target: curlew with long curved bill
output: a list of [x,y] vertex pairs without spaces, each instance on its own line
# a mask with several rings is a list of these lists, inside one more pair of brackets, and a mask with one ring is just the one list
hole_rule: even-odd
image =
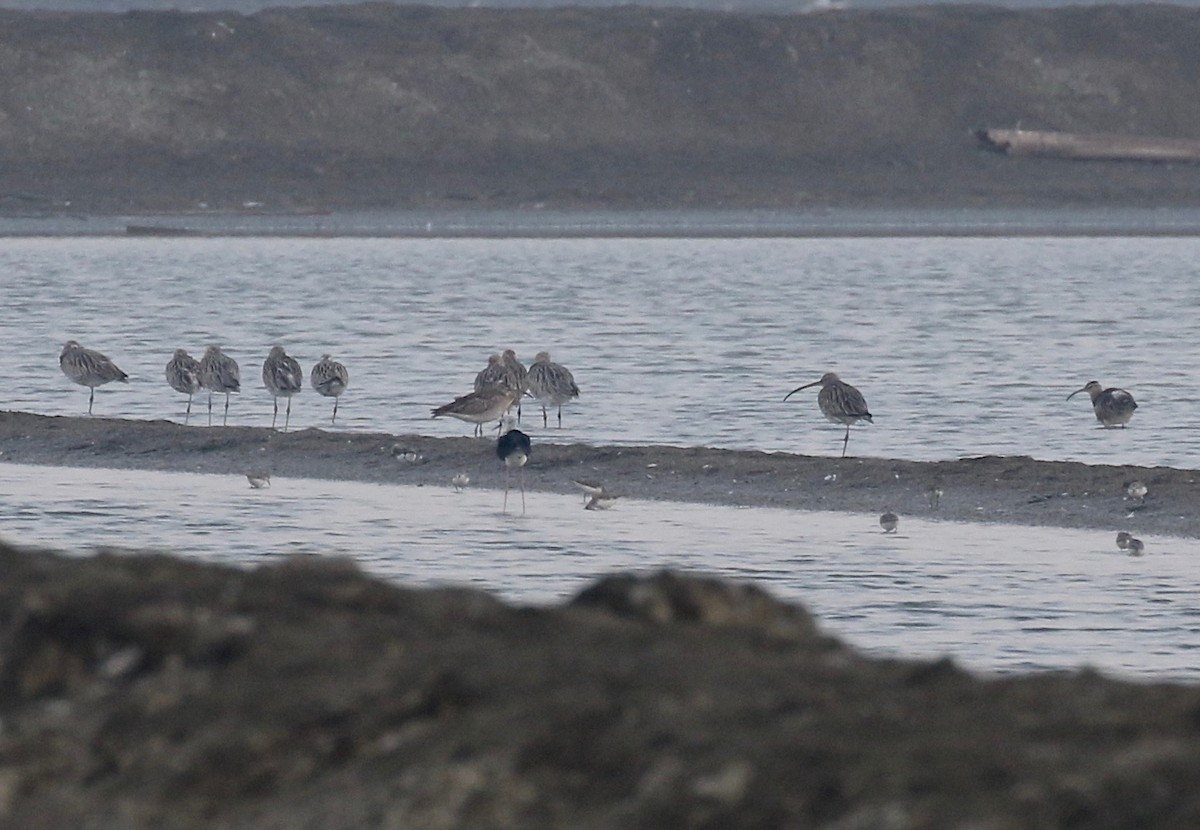
[[287,432],[290,419],[290,409],[291,397],[303,389],[303,372],[298,362],[287,354],[283,347],[276,345],[271,350],[263,365],[262,374],[264,385],[273,397],[274,409],[272,429],[276,426],[278,410],[278,397],[284,397],[288,400],[283,432]]
[[208,424],[212,426],[212,396],[214,392],[225,394],[225,402],[223,426],[227,425],[230,394],[240,392],[240,370],[236,361],[222,351],[220,346],[213,345],[208,347],[200,362],[200,376],[202,386],[209,390],[208,407]]
[[516,397],[516,393],[501,386],[489,386],[478,392],[472,392],[454,399],[452,402],[432,410],[432,417],[448,416],[476,425],[472,435],[483,437],[483,424],[494,420],[498,421],[512,405]]
[[507,513],[507,498],[510,485],[510,470],[514,467],[518,468],[522,503],[522,514],[525,514],[524,467],[531,455],[531,442],[528,436],[513,426],[514,421],[510,416],[502,422],[502,433],[497,441],[496,452],[505,467],[505,490],[503,511]]
[[579,396],[580,392],[571,372],[563,366],[552,361],[548,352],[543,351],[537,354],[527,373],[528,391],[531,396],[541,402],[543,410],[543,426],[548,427],[547,406],[556,406],[558,411],[558,427],[562,428],[562,406]]
[[1106,428],[1117,426],[1124,427],[1131,419],[1138,405],[1127,390],[1116,388],[1103,388],[1098,381],[1092,380],[1083,387],[1067,396],[1067,400],[1082,392],[1087,392],[1090,397],[1097,420]]
[[844,382],[833,372],[827,372],[819,380],[794,389],[785,396],[784,401],[797,392],[820,384],[821,388],[817,399],[820,410],[829,421],[845,425],[846,429],[843,445],[842,458],[846,456],[850,426],[861,420],[873,424],[873,417],[869,411],[863,395],[854,387]]
[[166,364],[165,371],[166,380],[173,389],[189,396],[185,416],[185,426],[190,421],[190,411],[194,394],[202,388],[200,362],[191,357],[185,349],[180,348],[175,350],[172,359]]
[[67,340],[60,355],[60,368],[72,382],[90,387],[88,415],[92,414],[95,388],[113,381],[128,383],[128,375],[117,367],[111,359],[99,352],[84,348],[76,340]]
[[344,365],[332,359],[331,355],[325,353],[318,362],[314,365],[310,373],[310,382],[313,388],[322,396],[334,398],[334,403],[331,424],[336,422],[339,398],[348,386],[348,373]]

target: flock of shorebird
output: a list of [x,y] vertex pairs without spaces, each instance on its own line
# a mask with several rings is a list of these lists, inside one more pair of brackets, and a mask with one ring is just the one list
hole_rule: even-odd
[[[570,370],[551,360],[549,352],[539,352],[527,369],[511,349],[492,355],[476,377],[473,390],[432,411],[432,417],[452,417],[474,425],[474,435],[483,436],[485,423],[500,423],[496,451],[505,468],[504,511],[507,507],[510,469],[518,468],[523,512],[525,511],[524,468],[531,454],[531,439],[515,425],[520,420],[522,398],[529,396],[542,403],[543,427],[548,427],[548,409],[557,408],[557,426],[562,427],[562,406],[579,397],[579,389]],[[189,418],[193,394],[208,389],[209,425],[212,421],[212,394],[226,394],[223,424],[227,423],[230,394],[240,391],[239,365],[218,346],[210,346],[198,362],[183,349],[176,349],[164,372],[171,388],[188,395],[185,424]],[[821,386],[816,399],[821,413],[832,422],[845,426],[842,457],[846,455],[851,426],[861,421],[874,422],[862,392],[829,371],[818,380],[792,389],[783,400],[807,388]],[[90,388],[88,413],[92,413],[95,388],[113,381],[128,382],[128,376],[108,357],[69,339],[60,354],[61,370],[74,382]],[[277,423],[279,397],[287,398],[284,432],[290,421],[291,398],[303,388],[303,372],[298,362],[277,345],[270,350],[262,369],[263,383],[274,399],[273,429]],[[1127,426],[1138,406],[1133,396],[1125,389],[1104,387],[1094,379],[1066,397],[1068,401],[1082,391],[1089,394],[1096,419],[1106,428]],[[310,384],[321,395],[335,399],[331,421],[335,423],[339,397],[350,384],[346,368],[326,353],[310,372]],[[575,482],[584,492],[587,510],[606,509],[618,498],[596,482],[580,479]],[[1144,543],[1123,531],[1117,535],[1117,546],[1137,556],[1144,551]],[[896,533],[899,518],[888,508],[878,519],[884,533]],[[1139,506],[1144,502],[1146,487],[1135,481],[1127,491]],[[469,484],[467,473],[458,473],[452,483],[457,491]],[[250,477],[252,487],[269,485],[269,476]],[[930,502],[935,508],[942,491],[934,490]],[[516,408],[516,419],[508,414]]]

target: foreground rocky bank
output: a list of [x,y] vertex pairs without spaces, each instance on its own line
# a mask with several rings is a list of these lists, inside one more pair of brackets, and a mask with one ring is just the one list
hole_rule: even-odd
[[[556,444],[537,441],[526,474],[526,486],[533,491],[578,492],[574,478],[598,479],[610,490],[626,497],[793,509],[877,513],[886,505],[905,516],[1092,529],[1106,535],[1123,529],[1136,533],[1200,537],[1200,471],[1040,461],[1025,457],[982,457],[930,463],[880,458],[839,458],[693,447]],[[302,430],[285,434],[260,427],[187,427],[171,422],[52,416],[0,411],[0,462],[212,473],[241,476],[258,470],[271,473],[275,482],[288,477],[308,477],[449,488],[456,473],[468,472],[473,487],[503,487],[503,469],[494,455],[494,440]],[[1143,504],[1133,503],[1126,495],[1126,484],[1137,479],[1149,488]],[[935,508],[930,490],[942,491]]]
[[410,591],[367,578],[344,560],[299,559],[253,571],[198,564],[165,556],[103,555],[79,559],[0,548],[0,825],[28,830],[238,828],[698,828],[1194,828],[1200,817],[1200,688],[1116,682],[1087,671],[1002,679],[976,679],[947,662],[870,661],[819,632],[807,614],[746,585],[668,573],[603,578],[562,607],[515,608],[471,590]]

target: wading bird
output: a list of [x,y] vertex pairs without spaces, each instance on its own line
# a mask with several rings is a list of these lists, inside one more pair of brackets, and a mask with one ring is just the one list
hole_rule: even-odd
[[185,416],[185,426],[189,421],[193,395],[202,388],[200,363],[189,355],[185,349],[175,349],[172,359],[166,364],[165,371],[166,380],[174,390],[188,395],[188,401]]
[[128,375],[117,367],[111,359],[97,351],[84,348],[76,340],[67,340],[60,355],[60,367],[65,375],[72,381],[90,388],[88,415],[92,414],[95,388],[112,381],[128,383]]
[[272,429],[276,426],[278,407],[278,397],[282,396],[288,399],[283,431],[287,432],[290,419],[290,398],[303,389],[303,372],[298,362],[287,354],[281,346],[275,345],[271,350],[263,365],[262,374],[264,385],[273,397],[274,409]]
[[562,406],[579,396],[580,392],[571,372],[561,365],[552,361],[548,352],[543,351],[538,353],[527,371],[528,393],[542,404],[544,427],[548,426],[547,406],[556,406],[558,411],[558,428],[562,427]]
[[214,392],[225,394],[225,403],[223,425],[227,425],[230,393],[240,392],[240,372],[238,364],[234,359],[223,353],[220,346],[213,345],[208,347],[200,362],[202,386],[209,390],[208,406],[209,426],[212,426],[212,396]]
[[1099,382],[1094,380],[1067,396],[1067,401],[1081,392],[1087,392],[1090,397],[1097,420],[1106,428],[1117,426],[1123,427],[1131,420],[1137,405],[1132,395],[1127,390],[1116,388],[1103,389]]
[[432,410],[432,417],[449,416],[475,425],[474,435],[483,436],[483,424],[500,418],[511,406],[517,394],[501,386],[489,386],[479,392],[472,392],[455,399],[451,402]]
[[337,361],[333,360],[329,354],[324,354],[321,358],[312,368],[310,375],[310,382],[313,388],[322,396],[334,398],[334,403],[331,424],[336,422],[339,398],[348,386],[348,373],[344,365]]
[[797,392],[818,385],[822,386],[817,399],[820,410],[829,421],[845,425],[846,429],[844,438],[842,458],[846,456],[850,426],[862,419],[873,424],[873,417],[869,411],[863,395],[854,387],[840,380],[834,372],[827,372],[819,380],[794,389],[785,396],[784,401]]
[[509,489],[509,475],[512,467],[518,467],[522,502],[522,514],[525,514],[524,467],[531,455],[531,442],[529,437],[524,433],[513,427],[511,419],[506,419],[502,426],[503,433],[497,440],[496,453],[505,466],[505,476],[504,513],[507,509],[507,497]]

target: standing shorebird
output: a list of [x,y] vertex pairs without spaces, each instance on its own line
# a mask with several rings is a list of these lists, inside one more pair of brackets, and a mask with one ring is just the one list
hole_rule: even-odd
[[1116,534],[1116,546],[1121,550],[1128,550],[1130,541],[1133,538],[1129,532],[1121,531]]
[[261,489],[270,487],[271,479],[271,474],[268,472],[251,472],[246,474],[247,479],[249,484],[252,489]]
[[344,365],[337,361],[333,360],[329,354],[324,354],[319,362],[313,365],[310,375],[310,381],[313,388],[322,396],[334,398],[334,404],[331,424],[336,422],[336,416],[338,409],[339,396],[344,392],[348,385],[348,373]]
[[212,396],[214,392],[225,394],[225,402],[223,426],[227,425],[230,393],[240,392],[240,372],[238,364],[234,359],[223,353],[220,346],[213,345],[208,347],[200,362],[200,374],[202,386],[209,390],[208,406],[209,426],[212,426]]
[[1094,380],[1088,382],[1085,386],[1067,396],[1067,401],[1081,392],[1087,392],[1090,397],[1097,420],[1106,428],[1117,426],[1124,427],[1131,419],[1137,406],[1133,397],[1128,391],[1117,388],[1103,388],[1099,382]]
[[488,386],[483,391],[469,393],[455,399],[451,402],[432,410],[432,417],[449,416],[476,425],[472,435],[483,436],[483,424],[499,419],[513,404],[516,394],[510,390],[501,386]]
[[509,475],[512,467],[518,467],[522,502],[522,514],[525,514],[524,467],[531,455],[531,442],[529,436],[512,426],[511,417],[502,424],[503,432],[497,442],[496,453],[505,466],[505,478],[504,511],[507,512],[507,497],[509,489]]
[[528,371],[517,357],[513,349],[506,349],[502,355],[502,363],[506,371],[507,385],[517,393],[516,405],[518,424],[521,419],[521,400],[529,389],[528,378]]
[[470,483],[470,476],[465,470],[454,475],[451,480],[451,483],[455,490],[457,492],[461,493]]
[[817,398],[820,409],[827,419],[835,423],[844,424],[846,428],[844,440],[842,458],[846,456],[850,426],[862,419],[873,424],[873,417],[869,411],[863,395],[854,387],[844,382],[833,372],[827,372],[819,380],[794,389],[785,396],[784,401],[797,392],[818,385],[822,386]]
[[60,355],[60,368],[72,382],[90,387],[88,415],[92,414],[95,388],[112,381],[128,382],[128,375],[117,367],[111,359],[97,351],[84,348],[76,340],[67,340]]
[[527,373],[528,392],[542,404],[544,428],[548,426],[547,406],[558,406],[558,428],[562,427],[562,405],[579,396],[580,392],[571,372],[561,365],[552,361],[548,352],[543,351],[537,354]]
[[273,397],[274,409],[272,429],[276,426],[278,407],[278,397],[283,396],[288,400],[283,431],[287,432],[290,419],[290,398],[303,389],[303,372],[298,362],[287,354],[281,346],[275,345],[271,350],[263,365],[262,372],[263,383]]
[[573,483],[583,491],[584,499],[585,504],[591,498],[605,494],[605,489],[603,483],[597,480],[591,479],[578,478],[573,480]]
[[474,381],[474,392],[481,392],[491,386],[503,386],[507,387],[504,367],[500,353],[494,353],[489,356],[486,367],[478,372]]
[[189,421],[193,395],[202,388],[200,363],[189,355],[185,349],[175,349],[172,359],[166,364],[165,371],[166,380],[174,390],[188,395],[188,401],[185,416],[185,426]]
[[898,517],[891,509],[886,509],[884,513],[879,518],[879,524],[885,533],[891,533],[896,531],[898,526]]
[[585,510],[606,510],[611,508],[621,496],[617,494],[606,492],[602,492],[594,495],[585,503]]
[[1131,536],[1128,541],[1127,548],[1129,555],[1134,556],[1140,556],[1144,554],[1145,546],[1141,540]]

